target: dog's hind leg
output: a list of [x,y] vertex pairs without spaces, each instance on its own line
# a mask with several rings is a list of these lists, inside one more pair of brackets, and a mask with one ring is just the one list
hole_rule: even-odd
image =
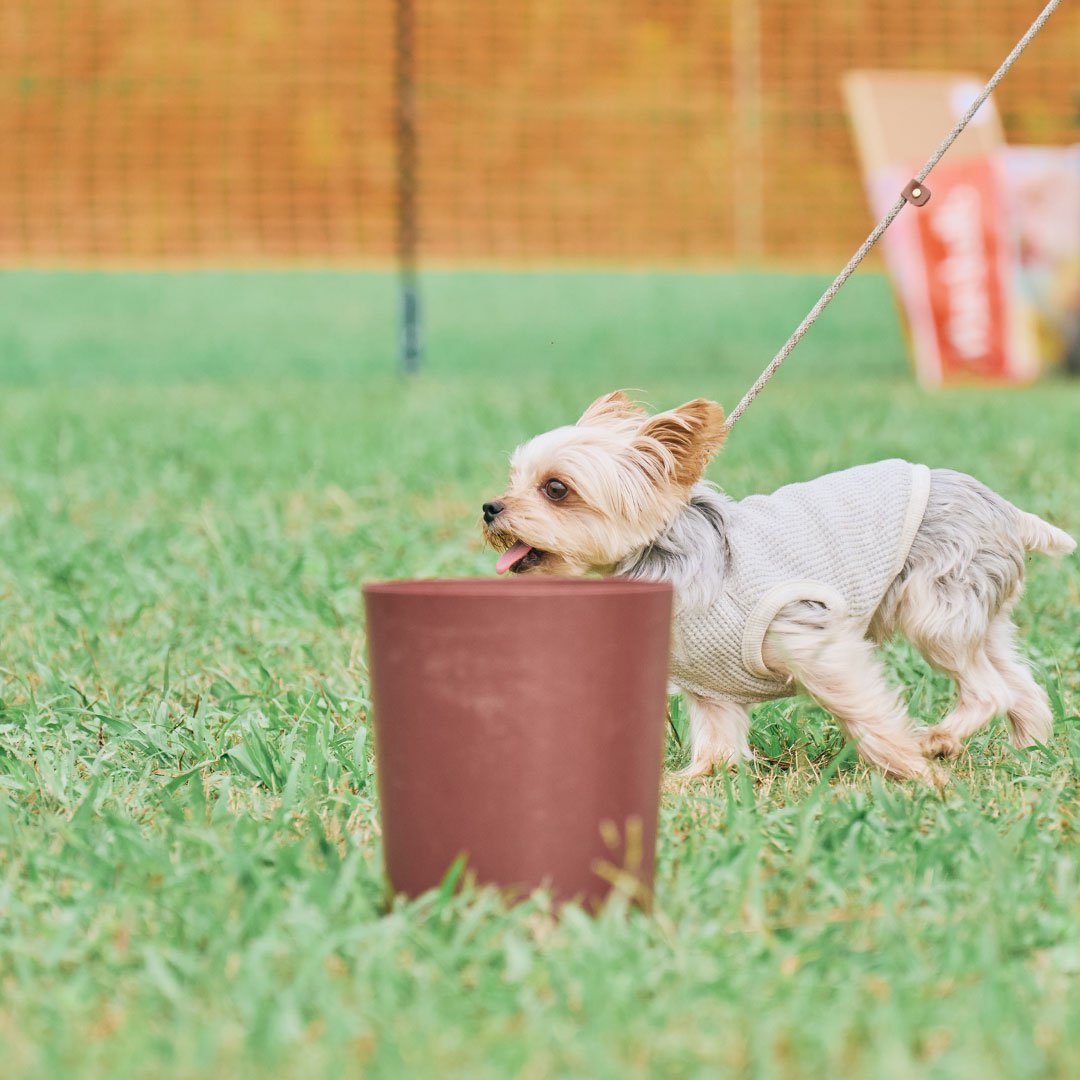
[[728,701],[706,699],[690,693],[685,693],[690,718],[691,762],[678,775],[685,777],[707,776],[717,766],[735,765],[739,760],[749,760],[752,756],[748,742],[749,715],[746,706]]
[[948,664],[929,659],[952,676],[957,686],[958,700],[952,711],[937,725],[926,730],[924,740],[926,751],[937,756],[950,757],[956,756],[961,752],[963,740],[987,725],[996,716],[1006,713],[1012,706],[1013,696],[1008,683],[990,657],[987,645],[979,648],[966,659],[950,658]]
[[1053,719],[1047,693],[1036,682],[1029,667],[1017,652],[1015,645],[1015,628],[1005,611],[992,622],[987,644],[988,657],[1008,687],[1011,694],[1011,702],[1006,713],[1010,726],[1012,744],[1018,748],[1045,743],[1052,737]]
[[1038,738],[1047,732],[1047,707],[1014,653],[1007,613],[1022,592],[1025,551],[1032,550],[1065,552],[1071,545],[1071,538],[1029,514],[1025,514],[973,478],[946,470],[934,470],[926,511],[903,570],[886,595],[879,620],[885,630],[897,625],[931,665],[953,677],[959,697],[953,711],[939,724],[925,730],[926,752],[939,756],[954,756],[962,750],[960,742],[990,722],[995,715],[1013,713],[1014,740]]
[[828,613],[801,603],[784,608],[775,618],[765,638],[762,657],[769,669],[791,675],[813,698],[836,718],[848,737],[855,742],[861,755],[886,774],[896,778],[932,778],[933,771],[923,752],[920,731],[909,716],[897,690],[889,685],[882,665],[871,643],[854,627],[841,620],[833,621]]
[[923,729],[924,752],[934,757],[956,757],[963,751],[963,741],[1012,708],[1014,697],[1011,680],[1005,677],[1000,664],[991,651],[991,630],[996,616],[986,611],[985,602],[974,599],[978,590],[964,588],[959,581],[932,581],[916,576],[908,583],[900,613],[901,622],[908,637],[931,666],[949,675],[957,687],[957,701],[951,712],[936,725]]

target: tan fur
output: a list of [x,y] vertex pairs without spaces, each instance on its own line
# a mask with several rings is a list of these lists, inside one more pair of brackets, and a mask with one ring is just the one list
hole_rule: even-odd
[[908,714],[897,690],[889,685],[881,662],[863,633],[843,618],[796,603],[779,611],[765,639],[762,652],[765,663],[772,670],[789,674],[806,692],[833,715],[864,758],[887,775],[900,779],[929,778],[930,774],[918,728]]
[[962,742],[950,733],[942,730],[938,726],[926,730],[923,736],[923,750],[929,757],[946,758],[956,758],[962,753],[963,747]]
[[[554,429],[519,447],[512,456],[509,486],[500,499],[506,508],[484,532],[488,543],[503,551],[519,540],[546,554],[533,572],[570,576],[611,571],[626,555],[655,537],[686,502],[688,485],[694,482],[723,439],[723,411],[714,403],[698,400],[651,418],[619,390],[592,403],[576,425]],[[543,484],[553,477],[568,485],[571,493],[563,503],[553,503],[543,495]]]
[[723,443],[726,433],[724,426],[724,412],[718,404],[704,399],[695,399],[669,412],[656,414],[641,427],[638,443],[641,452],[646,455],[655,453],[654,443],[664,448],[670,456],[670,469],[672,477],[677,484],[689,487],[698,481],[708,463]]
[[643,406],[631,400],[623,390],[616,390],[597,399],[585,410],[578,422],[578,426],[591,426],[636,419],[645,417],[647,413]]
[[716,766],[735,766],[752,758],[748,737],[750,719],[747,707],[733,702],[709,700],[687,693],[686,698],[689,710],[692,753],[690,762],[680,775],[689,778],[710,775]]

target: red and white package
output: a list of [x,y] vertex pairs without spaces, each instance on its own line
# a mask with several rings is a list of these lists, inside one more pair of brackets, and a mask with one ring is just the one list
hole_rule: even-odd
[[[974,382],[1025,383],[1037,377],[1040,365],[1033,322],[1023,303],[1019,244],[1012,224],[1003,158],[1004,139],[1000,119],[991,98],[983,104],[954,145],[926,179],[931,198],[923,206],[906,205],[882,239],[882,247],[909,329],[916,373],[925,385],[944,385]],[[860,71],[847,74],[844,87],[874,218],[883,217],[941,139],[981,91],[982,79],[969,73],[884,71]]]
[[[917,375],[928,386],[976,381],[1027,382],[1037,377],[1039,365],[1035,341],[1023,316],[1016,284],[1019,268],[1016,247],[1007,224],[1005,191],[999,163],[992,156],[963,158],[939,164],[927,179],[932,198],[923,207],[906,206],[883,240],[887,263],[903,305],[911,336]],[[876,177],[872,185],[874,208],[887,208],[907,181],[904,172],[888,169]]]

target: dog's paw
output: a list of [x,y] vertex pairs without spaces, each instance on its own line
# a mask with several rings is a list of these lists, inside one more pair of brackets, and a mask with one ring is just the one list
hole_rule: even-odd
[[734,772],[738,769],[739,758],[728,759],[724,758],[702,758],[694,758],[688,765],[673,774],[676,779],[685,780],[702,779],[714,775],[720,775],[724,769]]
[[948,786],[952,780],[952,774],[941,766],[934,762],[928,762],[927,772],[924,778],[939,794],[944,794]]
[[922,735],[921,741],[924,754],[928,757],[937,758],[956,758],[963,752],[963,744],[955,735],[939,728],[929,728]]
[[703,779],[712,775],[718,766],[723,767],[723,763],[710,760],[696,760],[674,773],[674,777],[679,780]]

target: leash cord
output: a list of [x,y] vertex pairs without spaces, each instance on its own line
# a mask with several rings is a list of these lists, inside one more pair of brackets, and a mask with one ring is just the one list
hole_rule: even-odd
[[730,431],[746,409],[777,371],[780,366],[895,219],[909,200],[909,193],[916,198],[923,196],[923,203],[929,196],[919,187],[966,127],[990,94],[994,90],[1063,0],[1051,0],[990,79],[960,119],[909,184],[885,216],[875,227],[747,392],[725,421],[725,430]]

